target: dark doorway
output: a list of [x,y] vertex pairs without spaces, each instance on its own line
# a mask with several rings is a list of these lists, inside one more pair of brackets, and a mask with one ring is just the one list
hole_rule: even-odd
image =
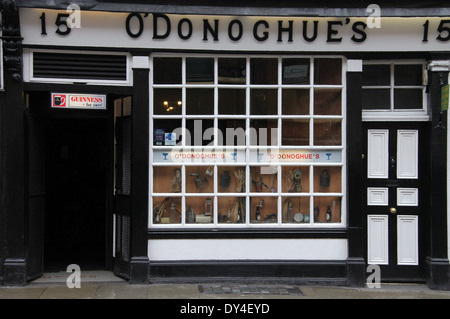
[[107,231],[108,212],[110,208],[110,170],[112,136],[110,122],[107,118],[57,118],[49,119],[46,126],[46,197],[44,251],[44,271],[58,271],[65,270],[69,264],[78,264],[82,270],[106,269],[108,236]]

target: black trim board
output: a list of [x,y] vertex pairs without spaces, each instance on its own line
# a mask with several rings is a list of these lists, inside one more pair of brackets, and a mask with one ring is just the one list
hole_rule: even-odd
[[335,260],[331,261],[310,260],[304,261],[280,260],[242,260],[232,261],[214,260],[208,261],[203,260],[199,261],[150,261],[150,275],[149,279],[150,283],[173,282],[184,282],[188,283],[207,282],[219,282],[223,281],[244,283],[249,282],[286,282],[300,284],[309,284],[346,285],[347,279],[346,261]]

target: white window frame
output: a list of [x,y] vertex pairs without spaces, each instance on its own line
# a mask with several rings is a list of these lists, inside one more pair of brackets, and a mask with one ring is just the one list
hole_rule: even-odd
[[[150,58],[150,129],[149,208],[149,228],[197,229],[236,228],[255,229],[274,228],[345,228],[347,212],[346,197],[346,84],[347,59],[341,56],[243,55],[188,54],[164,53],[155,53]],[[310,144],[306,146],[281,146],[281,134],[278,134],[278,146],[267,146],[268,149],[305,150],[337,150],[342,152],[341,161],[337,163],[280,163],[276,164],[278,170],[277,179],[277,193],[271,193],[267,192],[259,193],[252,191],[251,179],[249,173],[252,166],[266,166],[250,160],[250,151],[255,150],[260,146],[252,146],[247,135],[245,146],[235,146],[217,145],[217,140],[214,141],[214,147],[228,148],[246,151],[246,162],[237,164],[230,163],[218,164],[153,163],[153,151],[158,150],[169,150],[172,146],[155,146],[153,142],[153,119],[182,119],[182,127],[186,128],[186,119],[214,119],[216,129],[218,125],[218,119],[246,119],[246,128],[250,128],[250,120],[254,118],[278,119],[278,132],[281,133],[282,119],[310,119],[309,134]],[[157,57],[182,57],[182,84],[153,84],[153,59]],[[182,89],[182,95],[183,107],[181,115],[154,115],[153,90],[158,88],[175,88]],[[182,189],[180,193],[153,193],[153,168],[161,166],[180,166],[182,170]],[[211,88],[215,90],[214,115],[186,115],[186,88]],[[184,185],[186,180],[186,166],[206,166],[214,165],[214,175],[213,180],[215,192],[211,193],[187,193]],[[246,190],[242,193],[219,193],[217,188],[218,180],[218,166],[245,166],[247,174],[246,179]],[[246,115],[218,115],[218,88],[240,88],[246,90]],[[270,88],[278,90],[278,115],[250,115],[250,88]],[[181,197],[181,224],[169,224],[153,223],[153,197]],[[310,115],[282,115],[282,88],[301,88],[310,90]],[[309,193],[282,193],[281,168],[284,166],[309,166]],[[314,105],[313,92],[314,88],[336,88],[341,89],[341,115],[314,115],[313,109]],[[310,83],[305,85],[282,84],[282,58],[310,58]],[[214,84],[186,84],[186,60],[191,57],[214,58]],[[250,84],[250,62],[251,58],[278,58],[278,83],[271,85]],[[341,137],[342,141],[340,146],[313,146],[314,136],[314,119],[341,119]],[[324,85],[314,84],[314,62],[315,58],[342,58],[341,85]],[[245,223],[219,223],[217,219],[218,213],[218,198],[227,196],[234,197],[246,197],[246,214]],[[246,58],[246,84],[218,84],[218,58]],[[313,174],[315,166],[322,167],[336,166],[341,167],[341,193],[315,193],[313,186]],[[206,224],[186,224],[186,197],[209,197],[213,199],[213,222]],[[283,198],[290,197],[309,197],[309,203],[310,223],[282,223],[282,206]],[[251,212],[254,208],[254,204],[250,207],[250,200],[251,196],[278,198],[278,214],[276,223],[252,223],[250,219]],[[314,197],[341,197],[340,222],[336,223],[314,222]],[[193,146],[186,146],[183,138],[183,147],[198,148]],[[201,150],[212,146],[199,146]]]
[[[364,65],[390,65],[390,85],[384,86],[362,86],[362,89],[390,89],[390,110],[380,109],[362,110],[362,120],[365,121],[429,121],[429,118],[427,102],[426,85],[427,78],[426,73],[426,60],[417,60],[414,59],[410,60],[363,60]],[[414,64],[421,65],[424,73],[423,77],[424,81],[423,85],[419,86],[396,86],[394,80],[394,69],[395,65],[403,65]],[[394,89],[398,88],[417,89],[423,89],[423,98],[422,109],[394,109]]]

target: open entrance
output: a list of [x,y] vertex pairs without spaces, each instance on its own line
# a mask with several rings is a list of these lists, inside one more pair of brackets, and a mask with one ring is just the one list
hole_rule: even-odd
[[106,265],[107,237],[106,227],[109,207],[110,193],[108,180],[109,176],[109,147],[111,138],[109,120],[102,118],[56,118],[48,120],[45,131],[46,149],[46,205],[44,223],[44,271],[52,271],[65,270],[69,264],[78,264],[82,270],[105,269]]

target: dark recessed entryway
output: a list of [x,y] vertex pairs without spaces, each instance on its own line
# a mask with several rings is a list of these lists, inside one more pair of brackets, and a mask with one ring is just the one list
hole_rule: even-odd
[[69,264],[78,264],[82,270],[105,269],[106,265],[107,223],[109,204],[108,168],[110,159],[109,153],[110,147],[109,120],[101,118],[54,118],[47,121],[45,133],[46,147],[46,197],[44,229],[44,271],[56,271],[65,270]]

